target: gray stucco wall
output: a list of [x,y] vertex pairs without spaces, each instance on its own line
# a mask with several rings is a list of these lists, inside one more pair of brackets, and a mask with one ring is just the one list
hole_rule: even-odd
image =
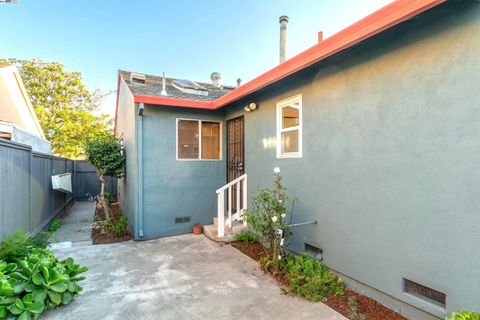
[[118,138],[123,138],[126,155],[126,174],[124,178],[118,180],[118,187],[117,194],[123,213],[128,216],[130,228],[136,239],[138,236],[137,217],[138,177],[137,131],[136,129],[137,111],[134,102],[133,97],[123,79],[120,84],[118,100],[118,108],[116,133]]
[[12,141],[19,143],[25,144],[31,146],[33,151],[46,154],[51,154],[51,143],[48,141],[33,134],[19,128],[13,127]]
[[[218,161],[176,160],[176,118],[207,120],[224,120],[223,110],[217,112],[188,109],[182,110],[159,106],[152,106],[146,105],[143,117],[143,192],[144,238],[150,238],[190,232],[193,224],[198,223],[204,225],[213,223],[213,219],[216,215],[216,190],[224,184],[226,179],[225,175],[226,169],[224,158]],[[175,217],[183,217],[191,216],[190,223],[175,224]],[[223,125],[222,139],[225,140],[225,130]]]
[[[372,39],[311,69],[243,100],[227,109],[226,119],[242,114],[241,107],[252,100],[260,106],[256,112],[245,113],[246,159],[250,197],[257,186],[271,185],[273,167],[281,168],[289,194],[298,196],[300,200],[295,209],[295,222],[317,219],[319,225],[296,228],[291,242],[292,249],[302,251],[306,242],[322,248],[326,265],[347,277],[360,281],[359,287],[413,319],[432,319],[434,315],[443,319],[445,311],[403,292],[402,278],[406,278],[446,293],[448,313],[463,308],[480,311],[480,231],[480,172],[479,168],[480,150],[480,54],[480,1],[452,1],[416,19]],[[299,93],[303,94],[303,159],[277,159],[275,146],[264,141],[275,141],[275,102]]]

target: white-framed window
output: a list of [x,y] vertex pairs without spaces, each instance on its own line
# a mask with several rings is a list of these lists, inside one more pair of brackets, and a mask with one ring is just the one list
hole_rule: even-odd
[[302,95],[299,94],[277,103],[277,158],[302,158]]
[[177,118],[176,123],[176,160],[222,160],[222,123],[219,121],[201,120],[193,119],[185,119]]

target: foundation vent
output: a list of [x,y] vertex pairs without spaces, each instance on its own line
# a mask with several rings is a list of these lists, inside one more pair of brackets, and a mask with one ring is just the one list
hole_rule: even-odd
[[175,217],[175,224],[189,223],[191,219],[191,217],[190,216],[186,216],[184,217]]
[[404,281],[404,292],[415,296],[421,299],[441,307],[446,308],[446,294],[441,292],[419,284],[407,279],[403,279]]
[[304,245],[304,249],[306,253],[312,254],[315,258],[321,261],[323,260],[323,250],[320,248],[315,246],[308,243],[305,243]]

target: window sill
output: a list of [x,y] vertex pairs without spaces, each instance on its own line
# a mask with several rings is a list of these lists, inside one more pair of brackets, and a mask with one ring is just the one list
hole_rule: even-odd
[[297,154],[289,154],[277,155],[277,159],[282,159],[297,158],[297,159],[299,158],[303,158],[303,155],[301,154],[295,153]]

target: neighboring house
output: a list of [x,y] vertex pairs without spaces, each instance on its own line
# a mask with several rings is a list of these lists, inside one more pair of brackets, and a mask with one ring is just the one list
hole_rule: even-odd
[[[349,285],[416,320],[442,318],[449,312],[463,308],[480,311],[480,250],[480,141],[480,2],[472,0],[398,0],[237,88],[222,87],[214,73],[214,85],[169,79],[158,77],[119,71],[115,134],[123,139],[127,156],[126,176],[119,184],[119,197],[137,240],[189,232],[193,223],[211,224],[214,217],[228,220],[222,198],[217,202],[216,189],[247,173],[249,198],[259,186],[271,186],[273,167],[280,167],[289,194],[301,199],[295,207],[294,222],[317,220],[318,224],[299,227],[294,230],[289,247],[296,252],[314,251],[322,256],[326,265],[341,275]],[[233,189],[232,214],[246,203]]]
[[31,146],[33,151],[47,154],[51,154],[51,144],[46,140],[42,129],[31,104],[19,73],[15,65],[8,64],[6,65],[0,65],[0,138],[17,142]]

